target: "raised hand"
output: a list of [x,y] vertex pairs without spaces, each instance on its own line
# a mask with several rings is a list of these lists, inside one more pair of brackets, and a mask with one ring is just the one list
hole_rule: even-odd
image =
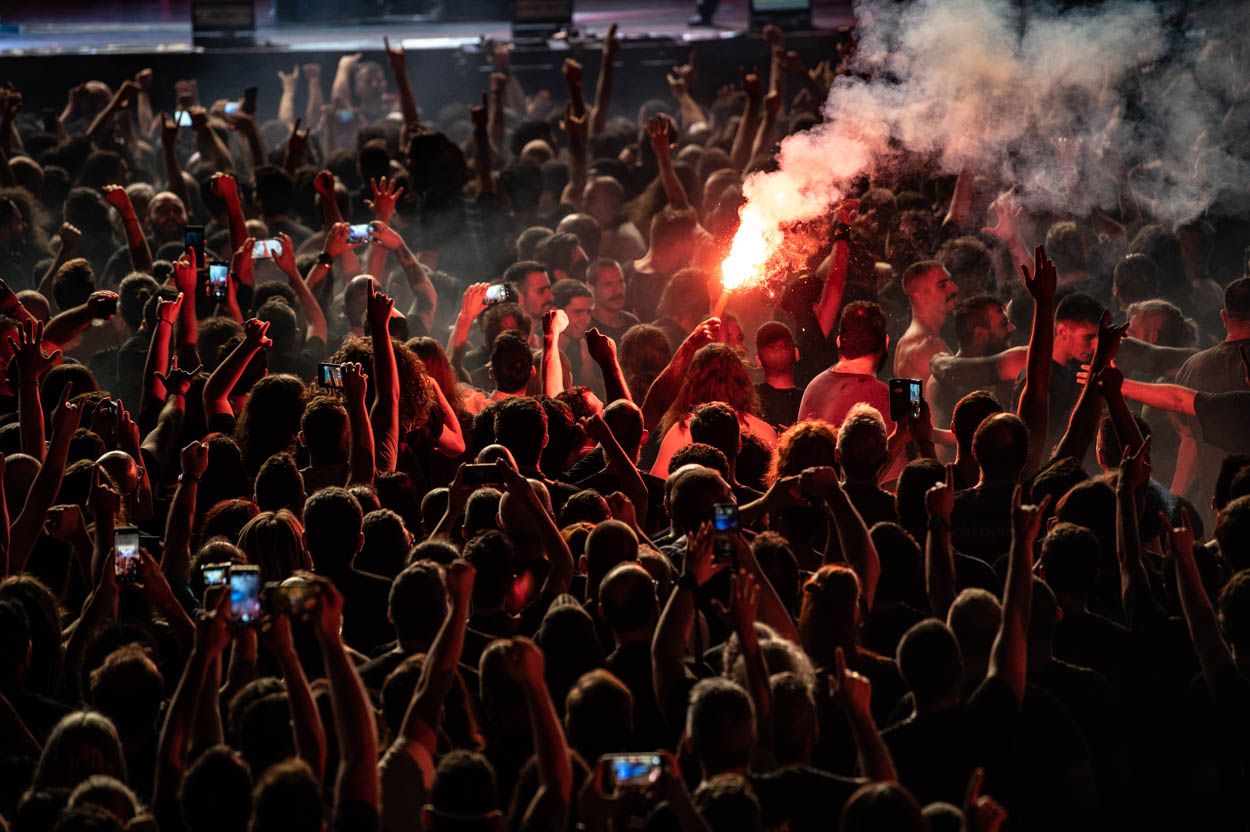
[[388,63],[393,73],[396,77],[403,77],[406,73],[406,55],[402,44],[396,48],[392,48],[389,42],[389,37],[383,36],[384,46]]
[[746,72],[745,67],[739,67],[740,82],[740,86],[750,99],[757,101],[763,98],[763,88],[761,79],[758,73],[758,68],[753,68],[751,72]]
[[1038,535],[1043,517],[1051,502],[1052,495],[1048,494],[1037,505],[1022,504],[1022,488],[1018,483],[1014,488],[1012,500],[1012,516],[1013,542],[1021,544],[1030,551]]
[[119,295],[111,290],[98,290],[89,295],[87,303],[88,312],[94,320],[109,320],[114,316],[118,307]]
[[763,30],[763,35],[766,41],[772,48],[776,49],[781,47],[784,41],[784,36],[781,30],[777,26],[769,24]]
[[692,93],[697,81],[697,73],[695,61],[695,53],[691,51],[685,64],[672,67],[672,72],[681,82],[684,86],[686,91]]
[[781,95],[775,90],[768,93],[764,99],[764,107],[766,116],[772,119],[777,118],[781,110],[782,102]]
[[197,281],[197,272],[199,267],[196,249],[188,248],[180,258],[173,263],[174,269],[174,282],[177,289],[188,297],[194,297]]
[[[232,255],[230,271],[238,282],[250,285],[253,281],[254,267],[252,256],[257,238],[248,236],[243,243]],[[233,286],[236,281],[231,280],[229,285]]]
[[59,233],[61,244],[61,250],[67,252],[73,252],[77,247],[81,239],[81,231],[75,226],[67,222],[60,226]]
[[984,776],[984,770],[978,766],[973,772],[966,792],[963,809],[964,819],[963,829],[967,832],[998,832],[1007,818],[1007,810],[990,797],[979,795]]
[[505,92],[508,82],[508,76],[504,74],[495,72],[491,74],[489,79],[490,91],[491,95],[501,95]]
[[288,73],[278,69],[277,74],[283,87],[284,91],[294,92],[297,88],[300,75],[300,69],[298,64]]
[[684,573],[689,574],[693,577],[697,585],[701,586],[729,565],[727,561],[714,559],[714,535],[711,522],[705,522],[696,530],[688,534],[687,550],[684,562]]
[[61,396],[52,414],[51,423],[54,435],[72,435],[79,425],[81,418],[81,405],[71,402],[74,384],[71,382],[66,384],[62,391]]
[[716,342],[720,339],[721,323],[720,318],[709,318],[701,323],[688,335],[679,348],[679,352],[685,353],[687,359],[692,356],[697,350],[710,343]]
[[486,295],[491,284],[482,282],[469,285],[462,299],[460,315],[473,320],[490,306],[486,303]]
[[101,466],[97,464],[93,468],[92,484],[88,499],[88,507],[91,511],[93,518],[98,522],[104,517],[115,517],[121,506],[121,496],[112,485],[111,481]]
[[126,191],[122,186],[114,184],[104,185],[101,190],[106,202],[115,208],[125,217],[133,214],[133,208],[130,198]]
[[62,354],[59,349],[46,356],[42,349],[44,323],[27,318],[17,330],[18,338],[8,337],[8,342],[17,363],[18,377],[21,382],[38,384],[43,375],[60,362]]
[[523,685],[540,686],[544,685],[544,671],[545,663],[542,651],[534,642],[527,638],[519,637],[510,640],[504,655],[504,671],[515,682]]
[[637,517],[636,510],[631,500],[622,491],[615,491],[605,496],[612,518],[623,522],[632,527],[637,527]]
[[778,49],[775,53],[778,59],[781,70],[787,74],[798,78],[801,80],[805,80],[809,77],[808,72],[800,56],[795,51]]
[[192,129],[198,132],[207,130],[209,126],[208,119],[208,113],[204,107],[198,105],[190,107],[186,110],[190,116]]
[[341,639],[342,620],[344,603],[342,594],[329,579],[319,575],[300,572],[299,575],[308,581],[319,586],[321,595],[314,618],[319,637],[334,641]]
[[376,220],[370,223],[370,231],[372,239],[385,248],[390,251],[395,251],[404,246],[403,239],[386,223],[379,220]]
[[250,318],[244,324],[244,342],[249,348],[256,349],[262,348],[267,349],[271,347],[273,343],[266,335],[271,323],[254,318]]
[[189,80],[180,80],[175,82],[175,91],[177,98],[178,106],[182,109],[186,110],[196,105],[198,101],[198,85],[196,80],[193,79]]
[[289,277],[294,278],[298,278],[295,255],[295,247],[289,235],[280,232],[274,237],[281,242],[281,250],[275,261],[281,270]]
[[954,465],[949,463],[945,465],[945,481],[934,485],[927,490],[925,496],[926,511],[930,517],[940,518],[948,523],[953,510],[954,486]]
[[1104,310],[1099,323],[1096,348],[1090,366],[1090,371],[1095,373],[1109,365],[1116,355],[1122,339],[1127,332],[1129,324],[1111,325],[1111,311]]
[[362,364],[358,363],[346,363],[341,366],[341,375],[344,394],[349,400],[363,402],[367,394],[367,386],[369,377],[366,373]]
[[1192,558],[1195,541],[1195,536],[1187,508],[1181,506],[1179,510],[1179,525],[1175,527],[1163,511],[1159,513],[1161,527],[1167,539],[1169,550],[1178,557]]
[[544,118],[549,112],[551,108],[551,97],[549,92],[545,90],[540,90],[533,96],[526,96],[526,118],[533,119]]
[[583,67],[579,62],[570,58],[566,58],[562,66],[562,74],[567,84],[571,87],[580,87],[583,79]]
[[1021,264],[1020,268],[1024,285],[1034,300],[1049,303],[1053,302],[1057,285],[1057,271],[1055,265],[1045,254],[1044,246],[1039,244],[1035,249],[1035,262],[1033,272],[1031,276],[1026,264]]
[[1094,379],[1100,393],[1105,397],[1109,395],[1115,395],[1120,393],[1124,379],[1123,373],[1112,363],[1098,372]]
[[740,637],[753,630],[758,609],[760,586],[755,576],[743,569],[732,576],[730,597],[728,607],[718,599],[712,599],[712,603],[718,612]]
[[569,321],[567,313],[561,309],[551,309],[543,313],[543,331],[545,336],[556,338],[566,330],[569,325]]
[[180,451],[181,474],[198,479],[202,476],[208,467],[208,443],[204,441],[193,441]]
[[370,178],[370,186],[373,198],[364,200],[364,204],[374,215],[377,220],[384,223],[389,223],[394,211],[395,205],[404,192],[404,187],[400,185],[394,180],[389,180],[385,176],[379,180]]
[[394,307],[394,300],[382,292],[376,289],[376,281],[371,278],[367,295],[367,316],[372,333],[377,337],[384,337],[388,330],[389,321]]
[[803,492],[822,499],[842,488],[837,470],[830,466],[818,466],[805,469],[800,474],[800,486]]
[[232,174],[219,172],[213,174],[210,178],[210,190],[215,196],[228,202],[234,200],[238,199],[237,181]]
[[668,74],[666,77],[672,96],[676,99],[681,99],[685,97],[688,91],[685,83],[678,75]]
[[445,582],[448,594],[456,602],[467,605],[471,598],[476,572],[475,567],[467,561],[462,559],[456,559],[445,568]]
[[1009,243],[1019,238],[1018,223],[1024,208],[1018,206],[1013,196],[1009,193],[1004,193],[995,200],[991,205],[995,215],[995,225],[981,228],[982,233],[996,237],[1005,243]]
[[831,698],[845,713],[870,714],[871,690],[871,682],[867,677],[847,668],[843,648],[838,646],[835,650],[835,668],[829,679],[829,690]]
[[620,43],[617,36],[618,28],[618,23],[612,23],[606,36],[603,42],[603,50],[608,61],[613,60],[619,53]]
[[163,147],[169,149],[175,146],[180,127],[177,120],[170,120],[165,112],[160,113],[161,137],[161,142]]
[[303,159],[306,149],[310,130],[300,130],[301,123],[301,119],[297,118],[288,138],[287,147],[287,153],[289,157],[295,160],[297,165]]
[[610,336],[600,333],[596,326],[588,329],[585,336],[588,353],[596,363],[603,364],[615,362],[617,354],[617,347],[614,341]]
[[167,374],[158,371],[154,373],[155,378],[166,388],[167,395],[174,394],[185,395],[189,388],[194,378],[202,369],[202,365],[197,365],[193,370],[188,370],[178,367],[177,358],[175,355],[171,360],[171,365]]
[[1123,482],[1135,490],[1149,481],[1152,469],[1150,453],[1152,437],[1147,435],[1141,447],[1135,449],[1125,448],[1121,462],[1119,474]]
[[321,195],[323,199],[334,199],[335,189],[335,179],[334,175],[331,171],[323,169],[316,174],[313,184],[317,193]]
[[207,661],[211,661],[222,654],[231,641],[231,636],[229,627],[230,611],[230,592],[222,591],[217,594],[216,602],[211,610],[201,610],[196,623],[195,642],[195,652]]
[[43,530],[51,537],[61,540],[68,540],[78,532],[86,528],[86,522],[83,516],[82,507],[76,504],[55,505],[49,509]]
[[580,116],[576,115],[572,102],[566,102],[564,118],[560,121],[560,127],[568,136],[570,148],[576,150],[584,147],[588,123],[588,115],[584,113]]
[[336,257],[345,252],[364,244],[359,241],[353,242],[349,240],[350,224],[346,222],[339,222],[332,225],[325,238],[323,246],[323,252],[332,257]]
[[311,85],[319,82],[321,75],[321,66],[317,63],[306,63],[301,68],[305,77]]
[[662,114],[650,117],[647,127],[648,137],[651,145],[657,156],[667,157],[670,150],[670,136],[671,122],[667,115]]

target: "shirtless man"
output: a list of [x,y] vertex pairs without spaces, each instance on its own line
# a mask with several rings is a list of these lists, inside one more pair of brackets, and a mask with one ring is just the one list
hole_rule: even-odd
[[940,335],[941,328],[954,309],[958,290],[949,273],[937,260],[915,262],[904,271],[902,283],[911,307],[911,322],[897,345],[894,363],[894,376],[901,378],[915,378],[926,382],[930,375],[929,360],[937,353],[951,351]]

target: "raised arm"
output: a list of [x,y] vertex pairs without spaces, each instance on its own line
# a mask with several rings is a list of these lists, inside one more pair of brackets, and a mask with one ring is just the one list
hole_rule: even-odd
[[307,286],[296,268],[293,240],[287,235],[281,232],[277,237],[282,243],[281,255],[276,259],[276,263],[287,278],[299,301],[300,306],[308,325],[308,337],[320,338],[324,344],[328,339],[328,327],[320,305]]
[[1122,373],[1114,366],[1108,366],[1099,371],[1095,379],[1098,390],[1107,406],[1112,426],[1120,446],[1124,448],[1141,447],[1143,437],[1140,428],[1121,391],[1121,386],[1124,381]]
[[1128,328],[1128,324],[1113,326],[1110,322],[1110,311],[1104,311],[1099,324],[1097,345],[1090,365],[1091,369],[1071,415],[1067,429],[1054,451],[1053,458],[1073,457],[1079,460],[1083,458],[1096,437],[1102,410],[1102,402],[1097,383],[1097,374],[1114,359],[1121,339]]
[[393,75],[405,128],[416,126],[420,123],[419,111],[406,69],[406,56],[402,44],[398,47],[393,49],[389,43],[389,39],[385,35],[383,39],[389,67]]
[[763,117],[753,139],[750,158],[754,159],[764,154],[772,145],[776,139],[776,124],[781,110],[782,102],[781,94],[775,91],[771,91],[765,97],[763,103]]
[[118,295],[114,292],[107,290],[98,290],[90,295],[86,303],[59,313],[48,322],[44,330],[44,342],[51,344],[64,345],[70,343],[89,327],[94,320],[108,320],[116,312]]
[[241,136],[248,152],[248,159],[253,170],[268,164],[268,156],[260,130],[254,117],[241,111],[225,116],[227,122],[236,135]]
[[[672,73],[667,76],[670,90],[679,107],[681,129],[687,131],[697,124],[707,120],[705,115],[693,97],[693,90],[697,76],[694,64],[694,55],[691,51],[687,64],[673,67]],[[750,133],[754,135],[754,125]]]
[[152,270],[152,258],[142,226],[136,215],[129,196],[121,185],[105,185],[102,190],[105,200],[116,209],[121,218],[133,271],[150,274]]
[[350,445],[349,454],[349,484],[372,485],[375,477],[374,440],[366,403],[368,376],[360,363],[349,363],[342,366],[344,401],[349,417]]
[[816,310],[817,322],[824,337],[829,337],[837,323],[847,279],[849,258],[849,241],[850,227],[857,215],[858,207],[858,200],[845,200],[838,206],[838,218],[833,233],[833,246],[829,259],[829,266]]
[[134,101],[140,91],[138,84],[128,79],[120,86],[104,109],[100,112],[87,128],[86,136],[98,145],[103,144],[107,135],[112,128],[115,115]]
[[170,343],[175,322],[179,315],[184,296],[180,293],[173,301],[158,297],[156,326],[151,336],[145,361],[143,382],[140,401],[140,411],[146,411],[166,399],[166,391],[162,380],[165,369],[170,367]]
[[656,155],[661,180],[670,206],[681,211],[690,207],[686,192],[673,167],[671,159],[669,134],[671,123],[667,116],[659,115],[651,118],[647,126],[649,141]]
[[277,661],[286,685],[291,714],[291,727],[298,756],[308,764],[320,782],[324,777],[327,741],[317,705],[295,648],[290,617],[284,614],[270,614],[261,619],[260,637]]
[[472,326],[477,317],[489,307],[485,299],[489,284],[485,283],[475,283],[467,287],[462,299],[461,306],[447,343],[447,353],[449,357],[454,355],[466,346],[471,334]]
[[44,324],[27,319],[17,331],[17,339],[9,337],[8,342],[16,363],[18,387],[18,416],[21,451],[43,461],[45,454],[45,442],[44,419],[40,396],[40,384],[44,375],[61,360],[61,350],[56,350],[50,355],[45,355],[42,348]]
[[[63,223],[59,230],[59,245],[55,259],[40,278],[37,291],[45,297],[52,311],[59,311],[52,292],[53,279],[62,266],[72,258],[81,239],[81,230],[69,223]],[[22,320],[31,316],[12,292],[6,288],[5,297],[12,297],[12,302],[6,302],[4,313]]]
[[615,69],[615,59],[619,51],[619,41],[617,37],[618,24],[612,23],[603,41],[600,72],[597,80],[594,104],[591,110],[588,130],[589,136],[594,137],[603,131],[606,122],[612,94]]
[[487,93],[483,92],[480,105],[468,107],[472,127],[474,171],[477,185],[477,196],[496,193],[495,182],[492,174],[493,158],[490,114],[488,110],[489,102]]
[[376,242],[395,256],[404,272],[407,283],[414,296],[416,305],[416,313],[430,332],[434,329],[434,319],[437,308],[437,294],[424,268],[399,234],[381,221],[373,221],[370,225],[371,234]]
[[25,502],[12,527],[9,554],[9,570],[14,574],[22,571],[33,548],[42,531],[48,510],[52,505],[59,490],[66,463],[70,441],[79,424],[81,413],[80,405],[71,403],[70,398],[73,394],[73,382],[64,387],[60,399],[51,416],[52,435],[46,454],[26,496]]
[[156,424],[142,440],[142,449],[153,455],[159,462],[160,471],[168,470],[173,458],[180,432],[185,421],[186,411],[186,395],[194,378],[198,375],[202,368],[198,366],[189,370],[178,368],[175,363],[167,373],[158,373],[157,376],[165,390],[165,401],[159,412]]
[[1012,538],[1007,576],[1004,591],[1001,622],[992,647],[988,676],[1001,678],[1013,690],[1018,703],[1024,699],[1027,673],[1027,635],[1031,610],[1033,549],[1045,511],[1051,500],[1050,494],[1044,497],[1040,505],[1021,505],[1022,486],[1016,485],[1013,492],[1012,507]]
[[624,374],[617,358],[617,347],[612,338],[599,332],[596,326],[587,331],[585,336],[589,354],[600,368],[605,388],[605,405],[620,399],[632,400]]
[[228,173],[216,173],[210,179],[210,187],[213,194],[224,201],[227,208],[230,247],[231,251],[238,251],[248,237],[245,218],[239,196],[237,182],[234,176]]
[[1024,209],[1017,205],[1013,196],[1005,192],[990,205],[995,213],[995,226],[981,228],[982,233],[996,237],[1004,243],[1008,249],[1012,261],[1018,264],[1028,263],[1029,253],[1019,233],[1019,219]]
[[376,469],[381,472],[395,471],[400,439],[399,414],[400,382],[393,345],[388,329],[394,300],[375,288],[375,281],[371,280],[367,298],[366,316],[371,329],[375,397],[371,415],[375,444]]
[[234,171],[234,163],[227,147],[210,125],[207,111],[202,106],[193,106],[188,109],[191,119],[191,126],[196,135],[196,143],[201,155],[208,159],[215,169],[221,171]]
[[926,589],[932,614],[944,622],[956,596],[955,568],[951,543],[950,517],[953,510],[954,494],[954,465],[949,463],[945,465],[946,481],[933,486],[926,492],[925,499],[926,510],[929,517],[925,548],[925,575]]
[[1049,395],[1054,333],[1054,298],[1057,280],[1055,265],[1046,257],[1043,245],[1038,245],[1035,251],[1035,267],[1031,276],[1023,263],[1020,267],[1025,285],[1034,300],[1034,311],[1032,329],[1028,350],[1024,388],[1019,399],[1018,414],[1028,428],[1029,434],[1027,462],[1021,474],[1022,479],[1029,477],[1039,469],[1047,448],[1049,408]]
[[1015,379],[1026,366],[1028,347],[1021,346],[1010,348],[1002,352],[982,357],[961,357],[945,352],[938,353],[931,357],[929,364],[931,374],[941,383],[965,387],[985,387],[1001,382]]
[[235,415],[230,402],[231,393],[257,351],[269,348],[273,342],[266,335],[270,323],[253,318],[244,323],[245,337],[218,366],[208,378],[202,392],[203,403],[206,420],[218,415]]
[[670,594],[656,627],[651,650],[654,692],[662,713],[668,716],[675,695],[691,676],[684,663],[687,646],[695,618],[695,592],[717,573],[727,567],[728,561],[716,561],[713,556],[713,535],[710,523],[706,523],[697,530],[687,535],[688,540],[682,574]]
[[636,522],[640,528],[647,528],[648,492],[646,486],[632,459],[626,454],[617,441],[610,427],[601,415],[594,414],[581,420],[581,425],[588,436],[599,443],[604,452],[607,464],[620,480],[621,490],[634,506]]
[[330,170],[322,169],[314,178],[314,188],[318,194],[322,215],[322,227],[328,230],[343,220],[335,194],[335,176]]
[[[303,120],[311,126],[317,125],[322,116],[325,105],[325,101],[321,83],[321,66],[317,63],[306,63],[302,68],[304,76],[307,81],[308,97]],[[324,146],[328,149],[332,147],[332,143],[326,141]],[[293,118],[291,122],[287,122],[289,127],[297,120]]]
[[752,142],[758,128],[761,116],[763,96],[762,83],[757,73],[747,73],[740,68],[741,86],[748,96],[746,108],[741,118],[730,152],[731,168],[741,173],[749,163]]
[[353,109],[351,97],[351,76],[356,65],[364,57],[360,52],[341,56],[338,61],[335,76],[332,82],[331,95],[331,102],[334,107],[342,109]]
[[496,460],[496,467],[508,493],[514,496],[527,510],[549,562],[548,573],[539,592],[539,598],[551,599],[568,591],[574,572],[574,560],[568,545],[555,522],[535,493],[533,486],[528,479],[519,473],[506,461]]
[[[1125,610],[1130,610],[1131,590],[1149,595],[1151,591],[1149,578],[1143,562],[1139,528],[1139,508],[1137,496],[1140,490],[1149,480],[1151,469],[1150,450],[1150,439],[1148,438],[1134,449],[1125,445],[1116,486],[1116,541],[1121,583],[1121,595]],[[1164,528],[1170,528],[1170,522],[1165,519]]]
[[310,129],[300,130],[301,121],[297,119],[288,138],[283,164],[283,168],[292,178],[305,155]]
[[1177,589],[1190,636],[1208,685],[1214,693],[1218,690],[1215,681],[1216,671],[1223,667],[1236,667],[1232,652],[1222,636],[1217,614],[1206,592],[1193,553],[1194,535],[1187,510],[1183,506],[1180,510],[1180,527],[1173,527],[1167,517],[1161,515],[1160,519],[1168,535],[1176,566]]
[[189,578],[191,558],[190,546],[195,518],[195,507],[199,481],[208,465],[208,444],[202,441],[195,441],[186,446],[181,453],[181,469],[174,495],[166,516],[165,537],[163,542],[160,565],[164,574],[178,576],[184,579]]
[[563,829],[570,805],[573,775],[570,757],[560,720],[545,681],[543,652],[528,638],[513,638],[505,654],[505,672],[522,689],[529,714],[532,739],[538,771],[538,790],[527,807],[523,821],[527,827],[538,824],[547,829]]
[[754,704],[757,737],[754,769],[769,770],[776,765],[773,751],[772,698],[768,671],[759,648],[758,636],[755,626],[760,597],[760,585],[754,576],[746,570],[739,570],[731,579],[729,605],[722,604],[718,599],[712,599],[712,604],[738,638],[747,674],[747,687]]
[[865,612],[871,611],[881,570],[879,557],[862,517],[847,496],[839,481],[837,473],[832,467],[823,466],[805,469],[801,475],[800,484],[803,491],[824,501],[833,517],[841,550],[848,563],[860,579]]
[[664,413],[677,395],[695,353],[702,347],[719,339],[721,324],[718,318],[710,318],[697,326],[676,350],[671,361],[650,386],[642,404],[644,427],[648,430],[654,430],[659,423]]
[[561,357],[559,346],[559,336],[569,325],[568,315],[562,309],[551,309],[543,313],[543,348],[541,364],[542,368],[543,394],[553,398],[564,391]]
[[568,138],[570,179],[562,195],[561,201],[569,204],[578,209],[582,208],[582,197],[588,177],[587,121],[588,117],[585,113],[577,114],[570,101],[561,125]]
[[[490,88],[489,109],[487,127],[489,140],[492,146],[498,148],[502,153],[506,132],[505,99],[510,78],[506,74],[495,72],[490,75]],[[477,125],[476,118],[473,122],[475,129]]]
[[377,767],[378,743],[376,723],[367,692],[354,666],[341,637],[343,598],[332,582],[321,576],[307,575],[306,579],[321,586],[321,593],[316,621],[316,634],[331,692],[331,699],[339,751],[339,763],[335,783],[334,805],[336,809],[348,801],[358,801],[371,806],[380,813],[380,791]]
[[293,124],[295,119],[295,98],[297,93],[300,75],[300,66],[296,64],[289,73],[281,70],[276,71],[282,87],[282,91],[279,101],[277,116],[278,120],[289,126]]
[[897,777],[890,753],[878,730],[871,713],[871,683],[869,679],[847,668],[842,647],[835,647],[835,666],[829,680],[831,698],[847,718],[857,750],[860,771],[870,780],[878,782],[897,782]]
[[165,112],[160,113],[162,155],[168,189],[179,197],[185,206],[190,206],[189,195],[182,175],[177,152],[177,139],[179,128],[177,120],[171,121]]

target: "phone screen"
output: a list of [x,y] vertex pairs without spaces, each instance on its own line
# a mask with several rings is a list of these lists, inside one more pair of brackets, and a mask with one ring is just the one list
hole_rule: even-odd
[[321,386],[330,388],[339,389],[343,387],[341,365],[329,363],[321,363],[319,366],[319,382]]
[[370,228],[369,224],[365,223],[350,226],[347,239],[347,242],[351,244],[362,243],[369,241],[370,237]]
[[238,102],[231,101],[225,103],[224,108],[225,114],[229,115],[237,113],[241,107]]
[[492,305],[500,303],[512,301],[516,299],[515,292],[510,284],[504,283],[491,285],[486,291],[485,300],[488,305]]
[[473,463],[464,465],[462,476],[465,485],[484,485],[498,482],[501,480],[497,466],[493,463]]
[[607,755],[610,762],[613,780],[617,786],[648,786],[657,782],[662,771],[662,759],[659,755],[649,754],[618,754],[616,755]]
[[206,587],[211,586],[224,585],[227,581],[230,569],[230,564],[226,563],[217,563],[215,564],[206,564],[201,569],[201,574]]
[[178,125],[182,127],[190,127],[192,124],[192,120],[188,111],[183,110],[178,112],[176,117]]
[[205,268],[205,232],[203,226],[187,226],[184,235],[184,243],[186,249],[195,251],[197,267],[201,269]]
[[280,240],[274,239],[268,239],[264,240],[258,240],[254,245],[252,256],[252,260],[269,259],[276,259],[281,256],[282,250],[282,245]]
[[731,503],[719,503],[714,505],[714,530],[718,533],[736,532],[739,528],[738,515],[738,505]]
[[908,398],[913,418],[919,418],[921,411],[922,385],[920,381],[915,379],[908,379]]
[[231,569],[229,577],[231,617],[239,623],[248,624],[253,623],[259,618],[261,581],[258,566],[237,566]]
[[127,527],[114,530],[115,565],[115,575],[119,582],[134,582],[138,580],[139,572],[139,530],[134,527]]
[[209,297],[216,300],[223,300],[227,299],[229,275],[228,266],[224,264],[210,264],[208,281],[206,285]]

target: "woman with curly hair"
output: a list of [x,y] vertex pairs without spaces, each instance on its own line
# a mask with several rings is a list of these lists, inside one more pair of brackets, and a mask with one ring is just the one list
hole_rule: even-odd
[[241,451],[244,470],[248,476],[254,478],[264,462],[274,454],[290,450],[300,430],[300,422],[306,400],[306,392],[303,382],[295,375],[277,374],[263,377],[253,387],[236,425],[234,436]]
[[679,449],[691,443],[689,416],[699,405],[717,401],[726,403],[737,411],[742,432],[756,436],[770,448],[776,445],[777,437],[773,428],[756,415],[760,409],[758,394],[752,382],[749,368],[738,354],[726,344],[712,343],[704,346],[695,354],[678,394],[661,419],[659,427],[662,438],[659,452],[651,471],[653,476],[668,477],[670,457]]
[[[837,431],[832,425],[822,420],[812,419],[790,426],[778,439],[766,480],[769,487],[779,479],[801,474],[804,469],[812,467],[836,467]],[[799,505],[776,510],[771,517],[770,527],[784,536],[790,543],[800,567],[805,570],[814,571],[824,563],[824,553],[830,538],[826,515],[822,509],[811,505]]]
[[[408,442],[413,445],[418,457],[428,461],[430,469],[427,473],[427,482],[432,486],[449,484],[465,454],[473,423],[473,416],[466,411],[456,375],[440,343],[432,338],[421,336],[410,339],[404,346],[411,351],[422,361],[437,407],[431,408],[430,415],[418,433],[409,435]],[[438,450],[438,454],[422,454],[417,446]]]

